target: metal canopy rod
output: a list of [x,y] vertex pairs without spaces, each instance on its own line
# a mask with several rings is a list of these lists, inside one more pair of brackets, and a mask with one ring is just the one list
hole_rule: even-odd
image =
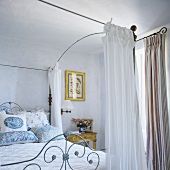
[[50,3],[42,0],[37,0],[39,1],[46,4],[57,8],[65,11],[76,15],[90,20],[104,25],[106,24],[102,22],[89,17],[83,15],[75,12],[61,7]]
[[10,67],[17,68],[26,69],[40,71],[49,71],[47,70],[42,69],[32,68],[26,67],[16,66],[3,64],[0,64],[0,66]]
[[73,46],[80,41],[90,36],[96,35],[99,34],[103,34],[106,32],[100,32],[96,33],[93,33],[85,36],[79,39],[69,46],[62,54],[57,61],[58,63],[60,60],[67,51]]
[[144,39],[148,37],[152,37],[151,36],[161,33],[159,34],[165,34],[167,31],[167,27],[163,27],[160,29],[161,30],[157,32],[147,36],[140,39],[136,40],[136,42]]

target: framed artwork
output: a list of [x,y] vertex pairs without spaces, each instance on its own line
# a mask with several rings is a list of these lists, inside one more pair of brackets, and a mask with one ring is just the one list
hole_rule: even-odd
[[85,81],[86,81],[85,73],[83,72],[79,72],[67,70],[65,72],[65,98],[66,100],[81,101],[85,101],[85,97],[86,89],[85,85],[86,85]]

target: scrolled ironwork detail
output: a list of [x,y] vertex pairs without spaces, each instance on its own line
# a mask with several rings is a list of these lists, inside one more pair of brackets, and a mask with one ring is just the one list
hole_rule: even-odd
[[154,33],[140,39],[139,39],[135,41],[139,41],[149,37],[151,37],[158,34],[165,34],[167,31],[167,27],[162,27],[160,30],[160,31]]
[[57,146],[53,146],[49,147],[45,150],[44,155],[44,160],[46,163],[50,163],[54,161],[56,159],[56,155],[52,155],[51,160],[52,161],[47,161],[46,159],[46,155],[49,149],[50,150],[52,148],[56,148],[61,149],[59,150],[63,153],[61,154],[64,154],[63,150],[59,147]]
[[[88,158],[91,157],[89,156],[93,154],[97,155],[98,160],[95,170],[98,168],[100,162],[99,155],[95,152],[93,151],[95,150],[91,148],[85,140],[85,139],[80,136],[75,134],[70,134],[78,137],[82,140],[82,141],[84,145],[82,146],[83,148],[83,152],[79,157],[79,152],[78,151],[74,151],[76,152],[74,153],[77,158],[81,158],[84,157],[86,151],[85,146],[86,146],[91,150],[94,152],[89,153],[87,156],[87,161],[89,164],[93,164],[93,160]],[[75,144],[74,142],[68,149],[68,153],[67,151],[68,154],[71,149]],[[70,168],[72,169],[72,168],[70,164],[68,159],[67,162]],[[69,137],[68,135],[67,138]]]
[[89,161],[89,156],[93,154],[95,154],[98,158],[97,166],[96,166],[95,170],[98,168],[100,162],[100,158],[98,154],[95,152],[91,152],[87,157],[87,161],[88,161],[90,165],[91,163],[92,165],[93,161],[91,158]]
[[69,160],[69,154],[67,153],[65,154],[63,154],[63,160],[65,161]]
[[23,108],[22,110],[21,105],[20,107],[17,103],[13,102],[6,102],[0,105],[0,110],[5,110],[7,112],[19,111],[23,111]]
[[35,163],[32,163],[28,165],[22,170],[26,170],[28,167],[32,166],[36,166],[40,169],[38,170],[42,170],[41,169],[40,165]]
[[[50,161],[47,161],[46,156],[48,151],[50,155],[50,149],[55,148],[59,149],[62,155],[62,161],[61,165],[60,170],[63,168],[64,165],[65,169],[65,170],[67,169],[67,165],[68,165],[70,169],[74,170],[70,164],[69,159],[70,158],[69,153],[71,149],[76,143],[71,144],[68,148],[67,146],[68,138],[70,135],[73,135],[80,138],[83,141],[84,145],[83,147],[82,145],[83,153],[81,154],[79,154],[79,151],[75,151],[74,154],[77,158],[81,158],[85,156],[86,151],[85,146],[87,146],[92,152],[87,155],[87,161],[89,164],[93,164],[95,162],[89,157],[93,154],[95,154],[96,155],[98,159],[97,164],[94,170],[96,170],[98,168],[100,160],[99,155],[95,152],[94,151],[82,137],[76,134],[72,134],[68,135],[60,134],[62,135],[58,135],[53,138],[46,143],[38,154],[33,158],[28,160],[17,162],[0,165],[3,166],[7,166],[14,165],[18,164],[25,163],[32,161],[33,161],[40,156],[40,155],[44,150],[44,162],[49,164],[50,163],[57,159],[56,154],[52,154],[51,159]],[[59,136],[64,136],[66,141],[65,145],[65,149],[63,150],[61,147],[57,146],[49,146],[47,149],[48,144]],[[26,170],[28,167],[35,166],[36,166],[41,170],[41,166],[39,164],[33,163],[29,163],[31,164],[26,165],[24,169],[22,170]]]
[[75,151],[75,155],[78,156],[79,154],[79,152],[77,151]]
[[163,27],[163,29],[162,27],[158,33],[165,34],[167,31],[167,27]]
[[53,155],[52,158],[52,160],[55,160],[56,159],[56,155]]

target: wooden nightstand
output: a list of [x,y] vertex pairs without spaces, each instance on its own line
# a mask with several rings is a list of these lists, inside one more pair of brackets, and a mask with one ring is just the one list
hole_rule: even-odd
[[[90,141],[94,142],[93,143],[93,149],[97,150],[96,149],[96,145],[97,137],[97,133],[95,132],[85,132],[87,133],[76,134],[79,135],[83,138],[84,138],[87,143],[89,144]],[[76,143],[83,142],[78,136],[70,135],[68,139],[68,141],[73,142],[71,143]]]

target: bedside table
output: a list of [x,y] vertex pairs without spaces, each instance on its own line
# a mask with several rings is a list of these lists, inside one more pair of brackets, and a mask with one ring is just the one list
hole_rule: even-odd
[[[83,133],[77,134],[78,135],[85,139],[85,141],[89,144],[90,141],[94,142],[93,143],[93,149],[97,150],[96,149],[96,145],[97,137],[97,133],[95,132],[87,132]],[[73,142],[71,143],[76,143],[83,142],[78,136],[71,135],[70,137],[69,135],[68,141]]]

